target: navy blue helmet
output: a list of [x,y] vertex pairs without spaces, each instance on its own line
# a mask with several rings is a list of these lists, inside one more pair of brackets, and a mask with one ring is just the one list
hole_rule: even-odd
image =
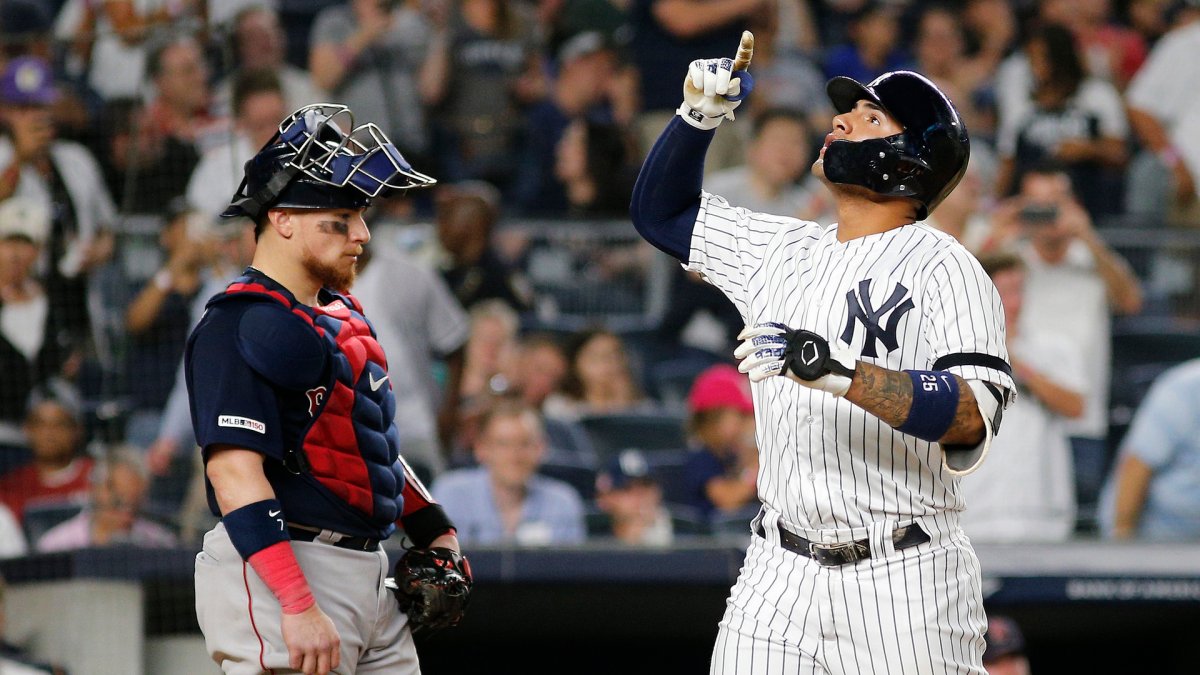
[[858,185],[883,195],[913,198],[919,202],[918,219],[924,219],[953,189],[965,173],[970,153],[969,137],[965,124],[948,98],[928,79],[914,71],[896,71],[882,75],[866,85],[847,77],[834,77],[827,85],[827,93],[839,115],[853,110],[859,100],[871,101],[889,112],[905,128],[902,132],[888,137],[861,141],[834,141],[825,149],[823,167],[825,178],[834,183]]
[[362,208],[369,205],[371,198],[411,188],[431,186],[436,182],[433,178],[414,170],[381,129],[371,123],[355,126],[353,114],[347,106],[329,104],[313,104],[299,109],[282,121],[277,132],[244,167],[244,177],[230,204],[221,215],[228,218],[244,216],[256,220],[271,207],[317,209]]

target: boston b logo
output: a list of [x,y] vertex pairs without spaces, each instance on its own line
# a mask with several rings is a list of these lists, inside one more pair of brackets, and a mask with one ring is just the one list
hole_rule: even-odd
[[[853,290],[848,291],[846,295],[848,314],[847,322],[840,339],[848,345],[853,340],[857,322],[861,322],[866,332],[866,337],[861,355],[872,358],[877,356],[876,341],[881,342],[885,348],[885,354],[898,348],[897,328],[901,317],[915,307],[912,299],[907,297],[908,289],[898,282],[886,302],[877,309],[873,307],[870,295],[871,279],[859,281],[857,293]],[[890,311],[885,328],[880,326],[881,318]]]

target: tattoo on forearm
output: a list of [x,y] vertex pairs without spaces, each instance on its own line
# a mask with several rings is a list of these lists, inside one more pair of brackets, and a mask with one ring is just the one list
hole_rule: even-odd
[[[913,404],[912,380],[906,372],[894,371],[859,361],[851,386],[844,397],[894,428],[903,425],[907,420]],[[959,386],[959,401],[954,420],[941,440],[943,444],[975,445],[980,441],[984,432],[982,419],[971,389],[962,378],[955,376]]]
[[895,427],[902,426],[907,419],[913,403],[912,379],[905,373],[886,369],[859,361],[850,389],[846,394],[846,398],[891,426]]

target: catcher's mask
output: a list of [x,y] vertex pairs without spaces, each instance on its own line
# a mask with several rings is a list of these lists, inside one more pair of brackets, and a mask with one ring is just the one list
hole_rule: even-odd
[[277,207],[312,209],[359,209],[369,205],[371,198],[407,189],[434,185],[434,179],[413,169],[379,127],[372,123],[355,126],[353,113],[347,106],[321,103],[302,107],[281,122],[277,132],[244,167],[244,177],[230,204],[220,216],[227,218],[244,216],[256,221],[268,208]]
[[964,123],[951,102],[934,84],[920,74],[908,71],[897,71],[884,74],[866,85],[847,77],[835,77],[827,83],[827,93],[839,115],[853,110],[859,100],[871,101],[888,111],[904,128],[902,132],[888,137],[858,141],[835,140],[825,149],[823,167],[825,178],[834,183],[857,185],[883,195],[914,198],[919,204],[918,219],[923,220],[956,186],[966,170],[970,152],[968,132]]

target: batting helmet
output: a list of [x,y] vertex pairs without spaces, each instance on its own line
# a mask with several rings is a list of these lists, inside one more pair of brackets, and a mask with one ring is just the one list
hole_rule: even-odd
[[330,104],[315,104],[301,108],[282,121],[277,132],[244,167],[244,177],[231,203],[221,215],[226,218],[244,216],[257,221],[260,215],[272,207],[315,209],[362,208],[369,205],[371,198],[406,189],[434,185],[435,179],[414,170],[382,131],[372,123],[355,126],[353,114],[347,106]]
[[905,128],[901,133],[882,138],[859,141],[834,141],[825,150],[823,164],[824,176],[833,183],[858,185],[883,195],[913,198],[919,202],[918,219],[924,219],[956,186],[966,170],[970,152],[968,132],[964,123],[951,102],[936,86],[922,75],[908,71],[897,71],[884,74],[866,85],[847,77],[834,77],[827,85],[827,93],[839,115],[853,110],[859,100],[871,101],[888,111]]

